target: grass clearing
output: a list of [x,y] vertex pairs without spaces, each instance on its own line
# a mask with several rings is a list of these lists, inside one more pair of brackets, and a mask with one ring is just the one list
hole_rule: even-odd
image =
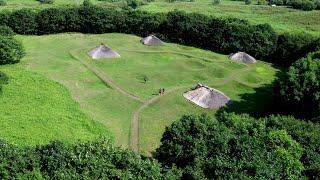
[[71,97],[69,93],[63,86],[36,73],[30,72],[26,70],[19,65],[8,65],[4,66],[0,66],[0,70],[9,75],[9,83],[3,87],[3,91],[0,96],[0,110],[1,114],[0,121],[0,137],[23,146],[29,145],[44,144],[56,139],[69,143],[79,140],[87,140],[103,136],[110,137],[106,127],[101,124],[96,122],[91,118],[82,112],[79,106]]
[[[201,82],[220,90],[233,99],[244,112],[257,112],[263,109],[265,101],[269,97],[261,96],[258,100],[252,99],[250,106],[243,103],[243,94],[255,93],[255,89],[271,83],[274,79],[277,70],[267,63],[259,62],[253,65],[246,65],[228,60],[227,56],[195,48],[173,44],[165,44],[165,46],[155,47],[140,45],[140,37],[116,33],[110,34],[88,35],[73,33],[71,34],[63,34],[39,36],[17,36],[23,43],[27,53],[26,57],[22,60],[22,65],[27,69],[44,75],[62,84],[66,87],[85,113],[97,121],[105,125],[114,135],[116,143],[124,147],[128,147],[130,143],[130,125],[133,114],[140,107],[142,103],[119,92],[111,86],[106,85],[93,73],[80,62],[85,61],[109,77],[120,87],[125,91],[138,97],[144,101],[157,97],[158,89],[164,87],[166,91],[175,90],[170,93],[158,99],[145,108],[140,114],[139,131],[139,143],[141,152],[148,154],[158,146],[164,127],[179,119],[184,114],[197,113],[207,113],[212,115],[217,111],[201,109],[183,98],[182,93],[193,87],[196,83]],[[119,58],[96,61],[90,59],[86,52],[103,42],[121,55]],[[150,81],[143,84],[143,75],[147,75]],[[76,52],[76,57],[72,55]]]

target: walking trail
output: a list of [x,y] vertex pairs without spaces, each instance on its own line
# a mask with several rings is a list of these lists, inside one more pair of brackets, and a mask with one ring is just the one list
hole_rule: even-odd
[[[135,152],[139,152],[139,123],[140,115],[142,111],[158,101],[161,98],[169,94],[182,89],[194,86],[194,84],[186,86],[182,86],[173,88],[166,91],[163,95],[155,96],[148,100],[144,100],[137,96],[123,89],[118,85],[105,73],[98,68],[90,64],[89,58],[83,60],[83,57],[79,57],[81,50],[74,50],[70,52],[71,57],[77,60],[82,64],[90,71],[100,79],[105,85],[114,89],[124,95],[130,98],[142,103],[140,107],[134,111],[133,116],[131,121],[130,144],[131,149]],[[250,70],[255,66],[248,66],[232,73],[226,78],[221,82],[214,86],[222,86],[233,80],[240,82],[236,80],[237,75]],[[169,53],[178,54],[182,55],[196,58],[208,61],[212,61],[209,59],[193,56],[186,54],[167,51],[145,51],[151,53]],[[248,84],[243,84],[247,86],[253,87],[252,85]],[[142,51],[132,51],[133,52],[144,52]],[[130,51],[132,50],[128,50],[126,51]],[[256,85],[257,86],[260,84]]]

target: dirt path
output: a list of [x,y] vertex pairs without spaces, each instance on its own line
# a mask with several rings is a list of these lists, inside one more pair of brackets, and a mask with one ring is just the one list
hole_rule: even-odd
[[184,88],[191,87],[192,85],[190,86],[186,86],[176,87],[167,91],[162,95],[156,96],[146,101],[134,112],[131,124],[131,134],[130,139],[131,137],[130,145],[131,149],[135,152],[139,152],[139,124],[140,114],[143,110],[156,102],[161,98],[171,93]]
[[90,71],[94,74],[107,86],[109,86],[119,92],[128,97],[143,103],[144,101],[144,100],[137,96],[131,93],[126,91],[119,86],[106,74],[98,68],[97,68],[90,64],[85,60],[81,60],[83,59],[76,56],[78,55],[72,51],[69,52],[72,57],[80,62]]
[[[142,104],[138,109],[134,111],[133,116],[131,121],[130,138],[130,145],[131,149],[135,152],[139,152],[139,121],[141,112],[145,109],[151,105],[155,103],[161,98],[171,93],[181,89],[194,86],[194,84],[186,86],[182,86],[173,88],[167,91],[163,95],[157,96],[145,101],[139,97],[131,93],[126,91],[116,84],[109,76],[99,69],[90,64],[87,60],[82,60],[82,58],[78,57],[76,52],[80,51],[78,50],[76,51],[70,51],[70,56],[77,60],[81,63],[89,70],[97,76],[106,86],[111,87],[117,91],[128,97],[138,101],[142,103]],[[226,78],[221,82],[215,85],[215,87],[222,86],[233,80],[236,80],[237,75],[250,70],[256,66],[250,66],[246,65],[246,67],[232,73]],[[204,60],[205,61],[213,61],[209,59],[193,56],[187,54],[175,52],[165,51],[147,51],[147,53],[168,53],[177,54]],[[139,52],[144,52],[142,51],[126,50],[124,51]],[[220,63],[225,63],[224,61]]]

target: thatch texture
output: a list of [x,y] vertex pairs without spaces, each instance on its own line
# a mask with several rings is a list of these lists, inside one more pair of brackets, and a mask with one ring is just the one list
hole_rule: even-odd
[[164,44],[160,39],[153,35],[149,35],[151,36],[146,37],[142,39],[141,38],[141,43],[145,44],[143,45],[156,46],[162,45]]
[[256,59],[248,54],[243,52],[239,52],[237,53],[231,54],[229,57],[229,59],[236,61],[238,61],[249,64],[256,63]]
[[183,94],[184,97],[194,103],[203,108],[218,109],[220,108],[228,105],[231,104],[231,99],[228,97],[223,93],[217,90],[201,84],[198,84],[195,89],[187,92]]
[[94,48],[88,52],[88,55],[94,59],[113,58],[120,57],[120,55],[116,52],[112,50],[107,46],[103,44],[100,45]]

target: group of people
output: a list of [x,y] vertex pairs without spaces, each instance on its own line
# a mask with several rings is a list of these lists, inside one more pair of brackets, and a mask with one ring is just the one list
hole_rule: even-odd
[[160,88],[158,92],[158,95],[160,95],[164,94],[165,90],[164,88]]

